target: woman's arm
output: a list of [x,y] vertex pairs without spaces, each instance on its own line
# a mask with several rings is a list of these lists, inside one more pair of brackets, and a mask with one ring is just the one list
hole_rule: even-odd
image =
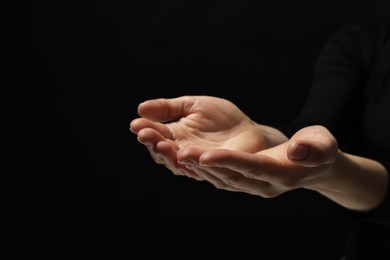
[[186,148],[178,151],[178,160],[184,163],[191,162],[187,167],[201,177],[220,189],[243,192],[264,197],[274,197],[291,190],[302,188],[316,191],[347,209],[362,212],[368,212],[380,206],[386,197],[388,184],[388,176],[386,168],[380,163],[374,160],[342,152],[338,147],[337,139],[324,127],[317,124],[300,129],[287,141],[274,147],[260,151],[254,154],[240,152],[223,149],[217,149],[204,152],[194,148]]
[[339,150],[334,164],[328,174],[317,180],[317,181],[306,186],[303,188],[316,191],[339,204],[347,209],[365,212],[370,211],[380,206],[384,200],[386,196],[388,188],[388,174],[386,168],[379,162],[366,158],[346,153]]

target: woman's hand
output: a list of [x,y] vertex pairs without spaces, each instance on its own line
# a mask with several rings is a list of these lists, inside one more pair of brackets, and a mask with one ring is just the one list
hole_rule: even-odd
[[208,96],[183,96],[178,98],[149,100],[140,104],[138,108],[139,118],[133,120],[130,124],[130,130],[134,133],[138,135],[139,142],[145,145],[156,163],[162,163],[176,175],[185,175],[200,180],[204,179],[183,165],[178,163],[177,156],[177,151],[186,147],[191,147],[203,152],[208,150],[221,149],[244,152],[252,154],[269,147],[275,143],[288,140],[282,133],[275,129],[257,124],[242,112],[236,105],[225,99]]
[[227,149],[215,149],[207,151],[203,151],[194,147],[188,147],[183,149],[178,152],[178,160],[189,169],[203,179],[208,181],[218,188],[233,191],[243,192],[264,197],[274,197],[287,191],[308,186],[314,185],[327,178],[336,159],[338,152],[338,144],[332,134],[325,128],[321,126],[310,126],[300,130],[288,141],[272,148],[253,153]]
[[274,197],[291,190],[302,188],[313,190],[349,209],[366,212],[378,207],[386,197],[387,192],[388,174],[386,169],[380,162],[339,151],[336,139],[326,128],[318,125],[306,127],[298,131],[289,139],[277,129],[263,125],[254,122],[232,103],[224,99],[206,96],[184,96],[179,98],[149,100],[139,105],[138,111],[141,117],[133,120],[130,125],[131,131],[138,135],[138,140],[147,147],[153,159],[158,163],[162,163],[176,175],[184,175],[200,180],[206,180],[218,188],[267,197]]

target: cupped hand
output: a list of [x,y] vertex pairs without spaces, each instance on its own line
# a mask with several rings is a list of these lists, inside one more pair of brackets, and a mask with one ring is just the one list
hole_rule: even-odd
[[189,169],[196,173],[199,177],[213,184],[216,188],[262,196],[263,197],[274,197],[291,190],[314,185],[330,175],[339,151],[337,142],[333,135],[324,127],[316,125],[307,127],[300,130],[292,136],[290,140],[277,146],[254,153],[230,150],[228,149],[216,149],[207,151],[203,151],[193,147],[188,147],[183,149],[178,152],[178,160]]
[[162,163],[176,175],[186,175],[199,180],[203,179],[184,165],[179,163],[177,157],[177,151],[186,147],[191,147],[203,152],[208,150],[221,149],[254,153],[266,148],[266,141],[257,124],[253,121],[235,105],[226,99],[208,96],[183,96],[175,98],[164,98],[148,100],[138,105],[138,110],[139,118],[132,120],[130,124],[130,130],[137,135],[138,141],[146,146],[151,156],[156,163]]

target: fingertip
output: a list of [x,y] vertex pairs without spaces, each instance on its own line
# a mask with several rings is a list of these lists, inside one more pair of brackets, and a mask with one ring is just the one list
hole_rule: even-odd
[[293,142],[295,143],[290,144],[290,145],[288,148],[288,156],[290,160],[295,161],[302,161],[306,160],[309,156],[310,150],[307,146],[297,143]]
[[144,113],[145,108],[148,102],[149,101],[144,101],[140,103],[139,104],[137,108],[137,111],[138,115],[142,116]]
[[138,138],[139,141],[144,144],[148,144],[152,146],[153,146],[159,142],[164,140],[164,138],[157,132],[153,129],[149,128],[143,128],[139,130],[137,134]]
[[187,160],[188,160],[189,155],[188,148],[182,148],[177,151],[177,159],[179,163],[181,163]]
[[135,133],[133,134],[137,134],[138,131],[135,126],[136,125],[136,121],[135,120],[137,119],[135,119],[131,121],[129,125],[129,128],[130,132]]
[[190,160],[198,163],[200,157],[204,151],[205,150],[193,147],[185,147],[183,148],[182,148],[178,151],[177,156],[179,161],[183,161]]
[[202,166],[211,166],[213,165],[212,161],[213,157],[212,158],[212,153],[208,152],[204,152],[199,158],[199,164]]
[[206,151],[201,155],[199,160],[202,166],[217,166],[225,163],[228,161],[230,161],[235,158],[234,151],[225,149],[213,149],[215,150],[210,150]]
[[132,132],[137,134],[138,133],[144,128],[144,123],[142,123],[143,119],[141,118],[137,118],[133,119],[130,123],[129,126],[130,131],[132,131]]

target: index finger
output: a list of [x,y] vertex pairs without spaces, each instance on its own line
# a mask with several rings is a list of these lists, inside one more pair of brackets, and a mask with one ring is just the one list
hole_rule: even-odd
[[161,98],[148,100],[139,104],[138,109],[138,114],[142,117],[146,118],[150,120],[159,122],[174,121],[186,116],[191,113],[191,110],[196,99],[188,96],[182,96],[175,98]]
[[272,180],[277,179],[285,175],[287,169],[288,169],[287,165],[275,159],[265,155],[240,152],[224,149],[215,149],[217,150],[208,151],[202,154],[199,159],[200,165],[208,167],[223,167],[231,170],[236,171],[249,178],[259,179],[264,181],[268,181]]

